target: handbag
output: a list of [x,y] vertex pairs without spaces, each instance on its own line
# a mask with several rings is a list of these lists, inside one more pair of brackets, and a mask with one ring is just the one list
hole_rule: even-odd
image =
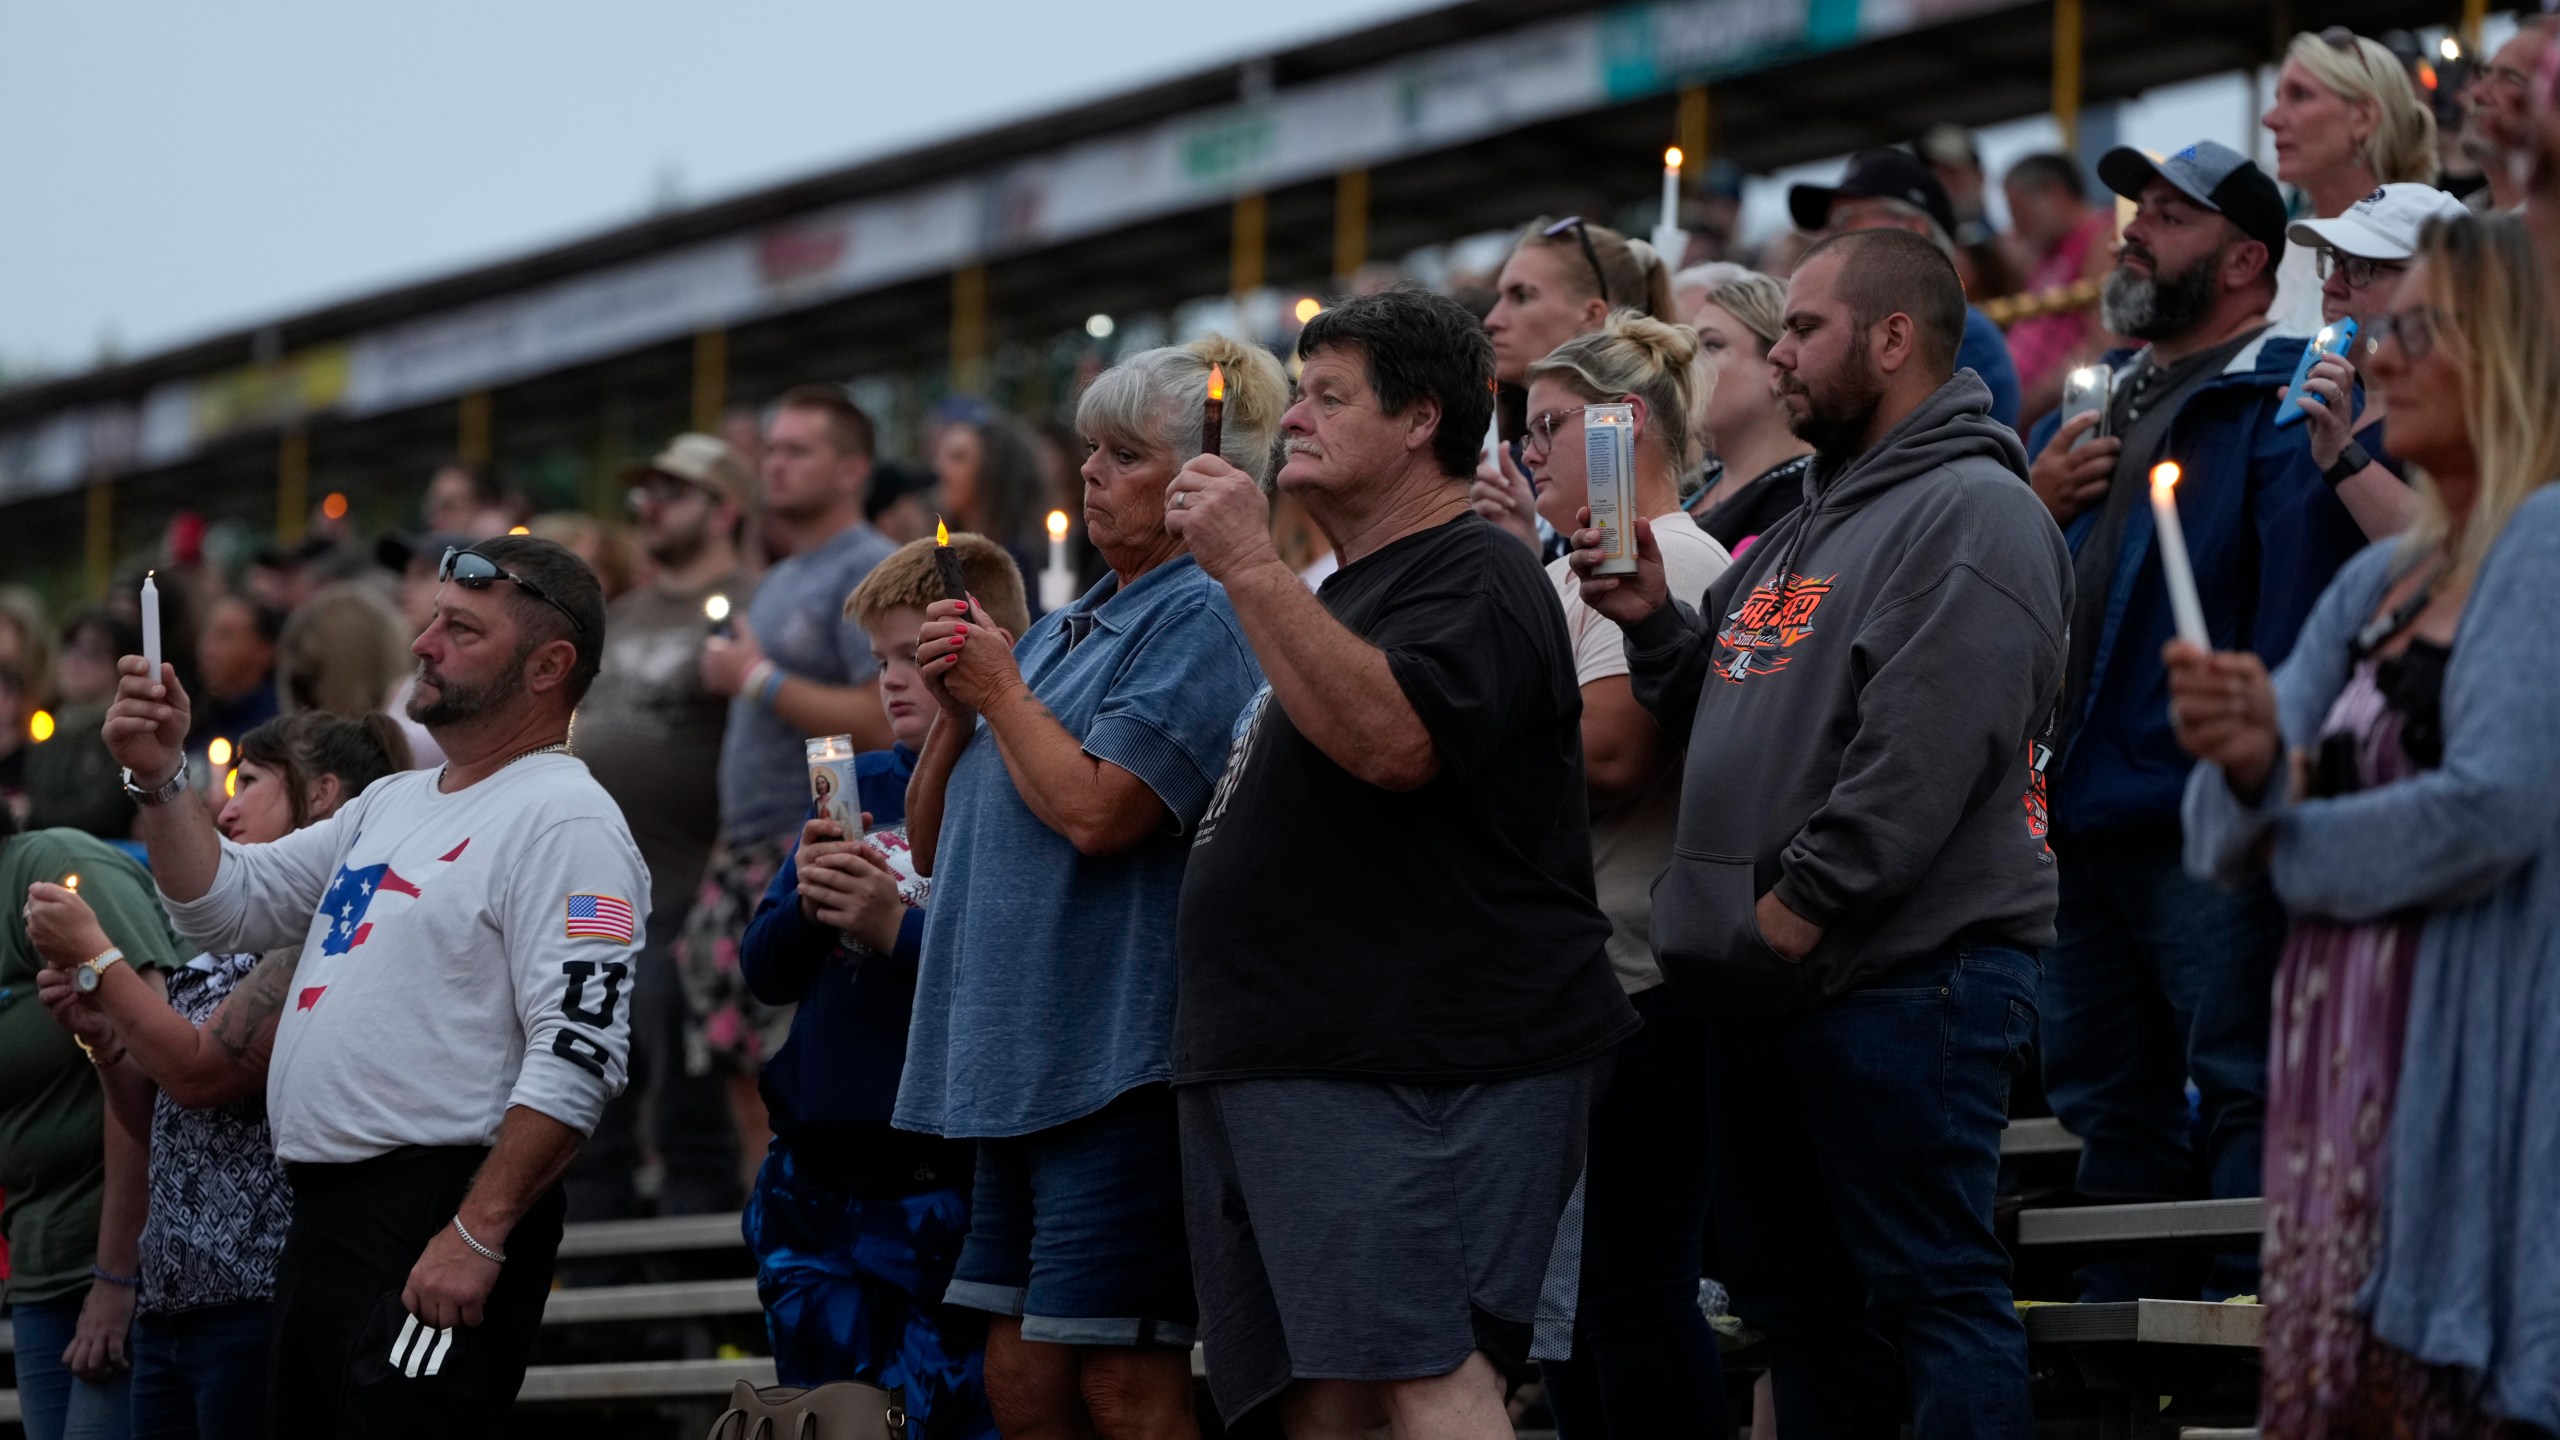
[[730,1405],[713,1425],[707,1440],[907,1440],[908,1424],[900,1397],[893,1392],[854,1382],[836,1382],[813,1388],[776,1386],[759,1389],[741,1378],[733,1388]]

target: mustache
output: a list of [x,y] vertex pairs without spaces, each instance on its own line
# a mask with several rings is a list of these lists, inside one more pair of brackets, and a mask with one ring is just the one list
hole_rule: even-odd
[[2158,267],[2157,257],[2149,249],[2136,241],[2126,240],[2121,245],[2119,253],[2119,267],[2125,259],[2137,258],[2156,271]]
[[1320,448],[1311,439],[1291,438],[1284,443],[1284,454],[1290,455],[1305,454],[1321,454]]

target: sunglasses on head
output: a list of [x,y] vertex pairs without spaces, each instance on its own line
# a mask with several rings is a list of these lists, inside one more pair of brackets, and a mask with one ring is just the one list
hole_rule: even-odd
[[1579,216],[1569,216],[1546,227],[1541,233],[1543,238],[1553,239],[1569,231],[1573,234],[1594,275],[1604,304],[1610,303],[1608,279],[1589,234],[1585,220]]
[[475,592],[485,591],[496,581],[502,579],[512,582],[527,594],[553,607],[570,620],[575,633],[584,639],[586,627],[567,606],[524,577],[503,568],[490,558],[472,550],[450,546],[444,553],[438,569],[438,581],[455,584]]

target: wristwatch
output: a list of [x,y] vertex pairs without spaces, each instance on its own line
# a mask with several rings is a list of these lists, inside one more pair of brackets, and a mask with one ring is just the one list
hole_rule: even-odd
[[93,993],[100,987],[105,969],[125,959],[119,948],[111,947],[74,969],[72,978],[75,989],[83,994]]
[[2374,463],[2373,457],[2358,443],[2351,438],[2341,451],[2337,460],[2322,472],[2322,479],[2333,489]]
[[184,793],[186,788],[187,767],[183,762],[166,782],[155,788],[146,790],[136,783],[135,775],[128,767],[121,771],[122,787],[129,798],[139,805],[150,807],[165,805]]

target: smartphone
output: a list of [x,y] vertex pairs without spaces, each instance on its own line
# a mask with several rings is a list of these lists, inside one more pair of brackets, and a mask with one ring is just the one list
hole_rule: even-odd
[[2274,424],[2282,427],[2302,422],[2307,414],[2295,402],[2312,367],[2325,355],[2344,355],[2356,334],[2358,327],[2353,318],[2345,318],[2321,329],[2304,351],[2293,374],[2285,401],[2280,406]]
[[2080,442],[2105,436],[2108,432],[2108,406],[2114,377],[2111,366],[2098,364],[2076,368],[2067,375],[2060,408],[2060,422],[2066,426],[2082,411],[2093,411],[2099,416],[2096,425],[2073,442],[2075,447]]

